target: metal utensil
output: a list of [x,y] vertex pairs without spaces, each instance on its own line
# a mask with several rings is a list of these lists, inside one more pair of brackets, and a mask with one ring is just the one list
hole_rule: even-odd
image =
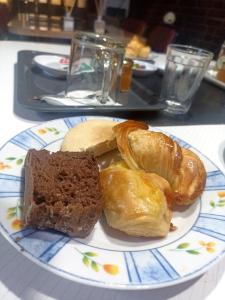
[[[75,92],[71,92],[66,95],[66,97],[64,93],[60,93],[55,95],[49,95],[35,96],[31,99],[35,100],[44,101],[52,105],[71,106],[98,106],[103,104],[99,102],[98,97],[100,91],[93,92],[87,91],[77,91]],[[106,104],[107,105],[119,105],[121,104],[115,103],[109,98]]]

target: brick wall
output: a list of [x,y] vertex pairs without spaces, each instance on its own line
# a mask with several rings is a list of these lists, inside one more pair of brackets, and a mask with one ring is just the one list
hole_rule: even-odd
[[150,30],[156,25],[163,23],[162,20],[165,13],[172,10],[176,15],[176,22],[174,26],[178,33],[177,42],[185,44],[190,44],[194,46],[201,47],[212,51],[217,55],[222,43],[225,39],[225,0],[147,0],[131,0],[130,11],[130,16],[143,19],[147,21]]

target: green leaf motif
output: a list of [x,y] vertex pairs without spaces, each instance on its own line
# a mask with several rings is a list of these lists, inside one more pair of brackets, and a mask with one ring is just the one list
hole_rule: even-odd
[[53,134],[57,135],[61,132],[57,131]]
[[187,253],[195,255],[199,255],[201,253],[199,251],[195,250],[186,250]]
[[10,214],[11,213],[15,213],[16,211],[16,207],[11,207],[7,209],[7,213]]
[[221,199],[220,201],[219,199],[219,203],[225,203],[225,199]]
[[85,252],[84,255],[91,257],[95,257],[98,255],[96,253],[92,252]]
[[55,130],[53,128],[49,128],[47,127],[46,129],[51,132]]
[[6,160],[11,161],[15,160],[17,158],[15,157],[7,157]]
[[15,217],[16,216],[17,208],[18,207],[11,207],[7,209],[7,219],[11,219]]
[[23,159],[18,159],[16,162],[17,165],[21,165],[23,163]]
[[220,207],[224,207],[225,205],[225,203],[220,203],[216,206]]
[[98,264],[94,261],[92,261],[91,264],[92,269],[97,272],[99,271],[99,267]]
[[90,261],[89,261],[88,257],[84,256],[82,261],[84,262],[82,263],[88,267],[90,265]]
[[11,219],[15,217],[16,216],[16,212],[12,212],[7,214],[7,219]]
[[178,245],[177,248],[178,249],[186,249],[189,245],[189,243],[182,243]]
[[210,203],[211,207],[215,208],[215,202],[214,201],[210,201]]

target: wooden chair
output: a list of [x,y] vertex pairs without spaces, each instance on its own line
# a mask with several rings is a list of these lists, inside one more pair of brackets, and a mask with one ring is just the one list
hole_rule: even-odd
[[9,9],[7,5],[5,4],[0,4],[0,36],[4,36],[7,31],[7,23],[9,22],[10,18],[11,18]]
[[123,22],[122,27],[124,30],[141,36],[144,35],[145,31],[147,27],[147,25],[145,21],[137,19],[132,18],[128,18]]
[[172,28],[165,26],[157,26],[149,33],[148,38],[148,42],[150,46],[153,51],[165,53],[167,49],[168,44],[172,43],[174,40],[177,34],[176,30]]

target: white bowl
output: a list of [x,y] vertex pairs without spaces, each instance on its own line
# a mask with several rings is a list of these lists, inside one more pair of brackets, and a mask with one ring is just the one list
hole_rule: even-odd
[[141,77],[146,76],[156,71],[157,70],[157,66],[153,65],[155,64],[147,61],[141,60],[133,60],[133,75]]
[[33,58],[33,63],[34,63],[39,67],[50,75],[54,77],[64,77],[66,76],[69,64],[69,59],[64,56],[54,55],[38,55]]

